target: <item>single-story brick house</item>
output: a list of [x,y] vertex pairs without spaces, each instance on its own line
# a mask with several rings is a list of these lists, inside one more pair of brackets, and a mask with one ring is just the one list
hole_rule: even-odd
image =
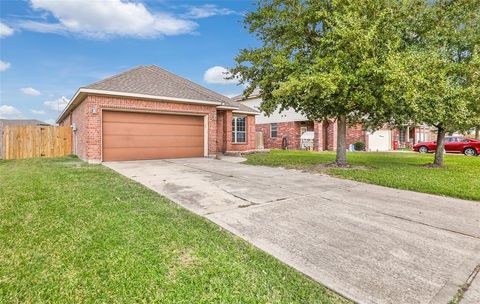
[[191,157],[212,157],[219,153],[255,150],[255,116],[259,112],[235,102],[231,99],[153,65],[137,67],[79,89],[56,121],[61,125],[73,127],[74,153],[84,160],[92,162]]

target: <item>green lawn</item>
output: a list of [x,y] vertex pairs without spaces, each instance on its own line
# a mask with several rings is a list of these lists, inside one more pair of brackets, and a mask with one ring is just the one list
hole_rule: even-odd
[[466,157],[462,155],[445,155],[445,168],[429,168],[424,165],[433,162],[433,154],[424,154],[400,152],[399,153],[357,152],[348,153],[348,161],[354,167],[349,169],[330,168],[320,165],[334,162],[335,156],[334,152],[315,152],[274,150],[269,153],[261,154],[255,154],[248,156],[247,163],[257,165],[278,166],[326,173],[333,176],[395,188],[404,189],[472,200],[480,200],[480,157]]
[[135,302],[178,303],[343,303],[347,301],[240,239],[231,235],[212,223],[191,213],[144,187],[100,165],[88,165],[74,158],[44,160],[0,161],[0,303],[131,303]]

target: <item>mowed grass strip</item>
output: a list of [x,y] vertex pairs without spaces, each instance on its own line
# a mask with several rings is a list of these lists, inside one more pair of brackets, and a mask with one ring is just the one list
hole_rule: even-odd
[[131,303],[135,302],[178,303],[346,303],[346,300],[268,255],[206,220],[189,212],[146,188],[100,165],[88,165],[74,158],[12,161],[0,161],[0,303]]
[[268,153],[248,155],[247,163],[255,165],[278,166],[325,173],[334,176],[388,187],[415,191],[472,200],[480,200],[480,157],[468,157],[461,155],[445,155],[445,168],[429,168],[425,165],[433,163],[433,155],[402,152],[356,152],[348,153],[348,160],[353,168],[331,168],[322,165],[332,163],[335,159],[335,152],[319,152],[274,150]]

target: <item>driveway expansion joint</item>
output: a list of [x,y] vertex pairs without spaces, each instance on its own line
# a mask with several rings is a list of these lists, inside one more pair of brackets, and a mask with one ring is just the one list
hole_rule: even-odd
[[477,276],[480,271],[480,264],[478,264],[473,270],[472,272],[463,285],[461,285],[457,292],[449,303],[449,304],[453,304],[462,303],[464,298],[465,293],[469,290],[470,287],[473,283]]
[[452,233],[459,234],[464,236],[473,238],[478,239],[480,240],[480,237],[478,236],[450,229],[429,224],[419,221],[400,216],[390,214],[378,211],[375,211],[376,213],[391,217],[398,219],[407,221],[415,223],[437,229],[445,231]]

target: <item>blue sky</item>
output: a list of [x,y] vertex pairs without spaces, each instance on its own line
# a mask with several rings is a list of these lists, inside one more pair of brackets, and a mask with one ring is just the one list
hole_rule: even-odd
[[222,79],[222,67],[232,67],[234,59],[240,48],[250,47],[256,44],[254,37],[245,30],[241,22],[245,12],[254,9],[254,1],[246,0],[208,1],[194,0],[187,1],[161,0],[142,1],[137,0],[0,0],[0,118],[35,118],[51,122],[57,117],[57,109],[66,103],[80,87],[138,65],[155,64],[168,70],[228,96],[241,93],[243,87]]

